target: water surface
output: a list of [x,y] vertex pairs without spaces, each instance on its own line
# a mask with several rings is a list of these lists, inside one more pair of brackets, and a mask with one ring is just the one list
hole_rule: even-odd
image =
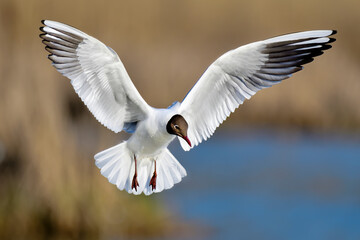
[[206,227],[199,230],[205,233],[194,238],[201,239],[307,239],[360,239],[360,138],[356,136],[301,134],[286,134],[268,131],[223,131],[216,132],[214,137],[189,152],[182,152],[177,143],[171,145],[170,149],[187,170],[188,176],[171,190],[163,192],[159,197],[180,214],[185,221],[197,223]]

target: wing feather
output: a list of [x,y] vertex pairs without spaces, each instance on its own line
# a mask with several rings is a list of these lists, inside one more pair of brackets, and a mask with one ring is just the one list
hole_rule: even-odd
[[[284,80],[290,77],[295,73],[303,69],[302,65],[312,62],[315,57],[321,55],[323,51],[331,48],[330,43],[335,42],[334,38],[328,37],[334,35],[337,31],[327,30],[316,30],[289,34],[245,45],[224,54],[213,63],[209,67],[204,73],[199,80],[186,96],[181,104],[180,113],[185,118],[188,123],[188,135],[193,147],[210,137],[218,126],[246,99],[250,99],[257,91],[279,83]],[[178,138],[184,150],[191,150],[188,145],[182,138]]]
[[131,129],[133,132],[137,122],[145,119],[150,108],[136,89],[126,71],[119,57],[113,50],[94,38],[70,26],[54,21],[45,20],[41,22],[46,26],[40,28],[43,33],[40,36],[46,46],[45,49],[50,53],[48,57],[52,62],[53,66],[62,74],[70,79],[73,86],[76,92],[98,121],[115,132]]

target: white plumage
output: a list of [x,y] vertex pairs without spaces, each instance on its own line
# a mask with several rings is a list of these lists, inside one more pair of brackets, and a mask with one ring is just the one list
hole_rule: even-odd
[[[289,77],[294,73],[302,69],[302,65],[309,63],[316,57],[331,47],[330,43],[336,40],[329,37],[337,31],[327,30],[309,31],[289,34],[245,45],[224,54],[211,64],[181,103],[177,103],[166,109],[155,109],[148,105],[141,96],[133,84],[117,54],[109,47],[96,39],[70,26],[57,22],[45,20],[43,24],[41,37],[47,49],[50,53],[49,58],[57,70],[65,76],[69,78],[76,92],[98,121],[116,133],[124,130],[133,134],[128,140],[95,155],[96,165],[101,169],[101,173],[121,190],[125,190],[130,193],[139,194],[143,192],[147,195],[170,188],[181,180],[186,174],[185,170],[169,151],[166,147],[177,135],[184,150],[189,150],[211,136],[215,130],[245,99],[249,99],[258,91],[276,84]],[[184,119],[183,128],[177,132],[178,126],[173,117],[179,114]],[[152,183],[155,178],[156,184]],[[169,129],[170,124],[173,129]]]

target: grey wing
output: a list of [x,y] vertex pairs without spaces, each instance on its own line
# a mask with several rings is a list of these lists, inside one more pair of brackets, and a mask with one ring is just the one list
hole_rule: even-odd
[[[330,30],[318,30],[289,34],[245,45],[226,53],[211,64],[181,103],[180,112],[188,122],[188,135],[193,147],[210,137],[218,126],[246,99],[250,99],[255,93],[262,89],[279,83],[283,80],[289,78],[294,73],[302,69],[303,65],[313,61],[314,57],[318,56],[331,47],[330,43],[336,40],[329,37],[337,32]],[[182,138],[178,138],[184,150],[190,150],[191,148]]]
[[114,51],[98,40],[75,28],[58,22],[47,20],[42,21],[45,26],[40,28],[44,32],[40,36],[46,46],[46,50],[51,53],[48,57],[52,62],[53,66],[62,74],[71,80],[71,82],[76,92],[97,120],[105,126],[115,132],[126,130],[132,131],[136,127],[136,123],[146,118],[150,108],[141,96],[133,84],[120,59]]

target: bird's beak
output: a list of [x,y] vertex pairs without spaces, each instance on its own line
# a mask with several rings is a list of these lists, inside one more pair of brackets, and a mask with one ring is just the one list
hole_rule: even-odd
[[188,137],[186,136],[180,136],[190,145],[188,146],[192,147],[191,143]]

